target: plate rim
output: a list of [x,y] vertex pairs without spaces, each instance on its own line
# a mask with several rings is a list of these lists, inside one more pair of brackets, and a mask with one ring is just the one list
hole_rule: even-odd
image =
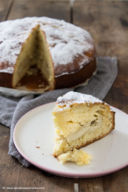
[[[36,162],[35,162],[30,159],[25,155],[24,155],[20,149],[20,148],[17,143],[16,138],[16,132],[17,126],[24,117],[30,113],[31,115],[32,111],[36,111],[38,109],[50,104],[54,104],[57,102],[48,102],[50,103],[43,104],[36,107],[35,107],[27,112],[21,117],[19,119],[15,125],[13,132],[13,141],[16,148],[22,157],[26,160],[31,164],[44,171],[48,172],[48,173],[63,177],[74,178],[91,178],[103,176],[113,173],[122,169],[126,167],[127,165],[128,167],[128,161],[127,163],[120,166],[112,169],[108,169],[107,171],[102,171],[95,173],[85,174],[87,173],[72,173],[68,172],[66,173],[63,171],[57,171],[56,169],[56,171],[49,168],[47,168],[44,166],[40,165]],[[115,107],[111,106],[111,107],[120,111],[126,114],[126,113]]]

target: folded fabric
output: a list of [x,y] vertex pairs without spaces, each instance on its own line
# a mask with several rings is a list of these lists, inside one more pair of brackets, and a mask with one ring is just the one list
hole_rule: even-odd
[[117,65],[117,61],[116,57],[98,57],[97,60],[97,71],[95,75],[88,81],[88,84],[79,86],[80,87],[74,88],[53,90],[53,91],[46,92],[40,95],[36,95],[32,94],[22,97],[12,97],[1,95],[0,98],[0,123],[8,127],[10,127],[10,133],[9,150],[8,154],[16,158],[22,165],[27,167],[31,164],[27,161],[20,155],[15,146],[13,142],[13,131],[16,124],[20,117],[30,110],[40,105],[47,103],[52,102],[56,100],[58,96],[62,95],[67,92],[73,90],[79,92],[90,94],[99,98],[102,99],[106,96],[112,85],[116,77],[118,72]]

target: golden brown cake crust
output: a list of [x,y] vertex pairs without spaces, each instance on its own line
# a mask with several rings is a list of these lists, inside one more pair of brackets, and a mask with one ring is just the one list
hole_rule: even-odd
[[[61,70],[63,70],[63,66],[59,69],[58,70],[58,74],[59,75],[55,76],[55,87],[58,88],[62,88],[71,87],[79,84],[84,82],[90,78],[96,70],[96,62],[95,51],[94,49],[91,53],[90,57],[90,61],[85,65],[81,68],[80,69],[78,68],[81,56],[77,57],[73,63],[67,64],[67,69],[68,73],[64,74],[61,74]],[[69,72],[68,69],[72,65],[76,66],[76,68],[72,71]],[[84,53],[87,54],[89,53]],[[60,76],[59,74],[60,72]]]

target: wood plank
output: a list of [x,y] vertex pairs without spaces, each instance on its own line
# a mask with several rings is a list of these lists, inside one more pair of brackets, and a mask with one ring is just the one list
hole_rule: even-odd
[[13,2],[13,0],[0,0],[0,21],[6,20],[6,18],[10,9]]
[[33,0],[17,0],[19,1],[15,1],[13,7],[9,16],[8,19],[13,19],[25,17],[30,16],[45,16],[54,18],[63,19],[67,21],[70,21],[70,9],[69,2],[68,0],[62,1],[58,1],[54,0],[50,1],[44,0],[39,0],[34,3]]
[[9,129],[3,126],[0,126],[0,155],[1,153],[0,158],[0,188],[10,186],[10,187],[14,185],[15,181],[15,171],[17,171],[18,167],[15,163],[16,162],[12,160],[8,154],[8,149],[9,133]]
[[128,171],[128,167],[125,168],[113,174],[109,175],[105,177],[103,177],[103,183],[104,191],[107,192],[127,192],[128,190],[128,179],[127,175]]
[[128,1],[104,1],[94,0],[90,1],[88,0],[84,1],[80,0],[80,1],[76,0],[74,6],[74,22],[75,24],[87,29],[92,35],[95,41],[97,53],[99,55],[108,55],[113,56],[111,55],[122,56],[126,56],[128,52],[128,19],[127,14],[128,16]]
[[[40,188],[40,187],[44,188],[44,191],[51,192],[68,192],[73,191],[73,180],[60,177],[55,176],[51,174],[49,174],[36,168],[37,167],[32,166],[28,169],[24,168],[20,166],[19,165],[19,170],[17,172],[17,176],[16,174],[17,180],[16,186],[29,187],[35,187]],[[39,191],[37,188],[37,192]]]
[[81,179],[80,182],[80,191],[83,192],[104,192],[104,190],[102,182],[102,178],[94,178],[92,179]]
[[116,80],[110,91],[105,99],[105,101],[114,106],[122,110],[127,113],[128,113],[128,57],[123,58],[119,59],[118,71],[118,75]]

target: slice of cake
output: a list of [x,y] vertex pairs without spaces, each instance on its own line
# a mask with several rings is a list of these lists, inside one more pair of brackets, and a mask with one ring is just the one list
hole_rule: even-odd
[[56,138],[54,152],[54,156],[57,157],[62,154],[67,152],[68,151],[73,151],[74,149],[78,149],[91,143],[102,138],[111,132],[114,128],[114,121],[115,116],[109,105],[94,97],[90,95],[87,95],[75,92],[68,92],[63,96],[58,98],[56,106],[53,112],[54,122],[56,130]]
[[44,92],[44,91],[53,89],[54,87],[54,69],[52,60],[45,34],[41,29],[40,31],[40,25],[38,25],[34,28],[33,28],[28,37],[22,46],[20,53],[17,58],[16,63],[14,67],[14,71],[12,81],[12,86],[15,88],[24,89],[28,89],[40,92]]

